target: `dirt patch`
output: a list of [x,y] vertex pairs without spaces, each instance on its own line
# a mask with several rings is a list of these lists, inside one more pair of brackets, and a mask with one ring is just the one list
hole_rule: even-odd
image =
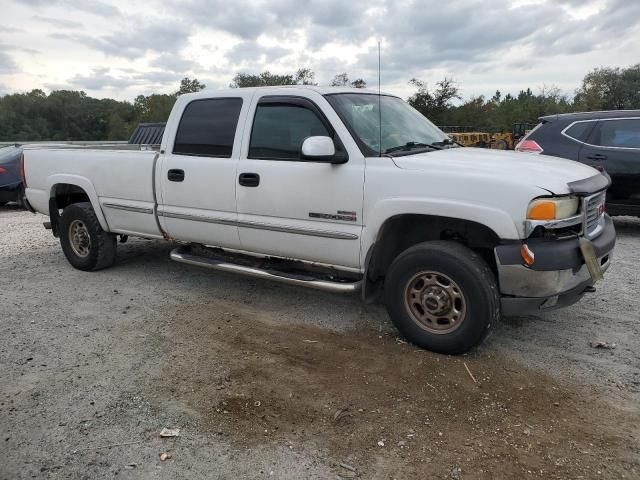
[[596,399],[594,394],[561,384],[547,376],[515,364],[502,357],[484,353],[454,358],[425,352],[388,335],[369,331],[338,333],[312,326],[279,324],[251,308],[218,302],[214,305],[182,306],[165,326],[164,347],[168,361],[153,396],[163,402],[177,402],[198,416],[199,426],[241,447],[251,448],[267,444],[314,452],[335,465],[337,475],[347,478],[424,478],[432,475],[457,478],[518,478],[525,475],[534,478],[590,478],[600,476],[635,478],[640,474],[638,425],[640,421],[638,412],[621,411]]

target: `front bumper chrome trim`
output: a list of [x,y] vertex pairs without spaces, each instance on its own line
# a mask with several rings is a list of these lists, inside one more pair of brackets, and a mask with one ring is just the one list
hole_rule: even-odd
[[[522,265],[498,265],[498,269],[501,295],[543,298],[550,297],[564,293],[590,280],[590,275],[587,266],[583,264],[577,272],[571,269],[548,271],[541,271],[533,270]],[[598,259],[603,272],[609,268],[611,261],[611,252]]]

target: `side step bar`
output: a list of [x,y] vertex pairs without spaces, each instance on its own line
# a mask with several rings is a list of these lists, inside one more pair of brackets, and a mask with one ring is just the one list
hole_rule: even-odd
[[288,284],[302,286],[330,292],[343,293],[354,292],[360,290],[363,281],[349,282],[335,282],[310,278],[287,273],[260,269],[228,262],[221,259],[217,259],[194,255],[190,251],[189,247],[178,247],[171,251],[170,258],[175,261],[191,265],[199,266],[231,273],[237,273],[252,277],[272,280]]

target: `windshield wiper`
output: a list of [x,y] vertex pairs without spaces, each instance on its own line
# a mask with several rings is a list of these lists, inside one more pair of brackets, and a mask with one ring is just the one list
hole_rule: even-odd
[[418,148],[430,148],[436,150],[440,150],[443,148],[434,144],[428,144],[417,142],[412,142],[412,141],[405,144],[393,147],[387,149],[382,153],[389,153],[401,151],[406,151]]

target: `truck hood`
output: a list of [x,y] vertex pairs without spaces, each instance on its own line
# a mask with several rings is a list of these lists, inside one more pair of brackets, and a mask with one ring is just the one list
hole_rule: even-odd
[[593,168],[577,162],[556,157],[517,152],[511,152],[498,150],[475,148],[451,148],[442,150],[392,158],[394,162],[401,169],[433,171],[435,169],[460,170],[461,174],[498,175],[507,179],[511,177],[520,184],[525,180],[530,181],[531,184],[555,194],[566,194],[570,192],[567,184],[597,175],[599,172]]

